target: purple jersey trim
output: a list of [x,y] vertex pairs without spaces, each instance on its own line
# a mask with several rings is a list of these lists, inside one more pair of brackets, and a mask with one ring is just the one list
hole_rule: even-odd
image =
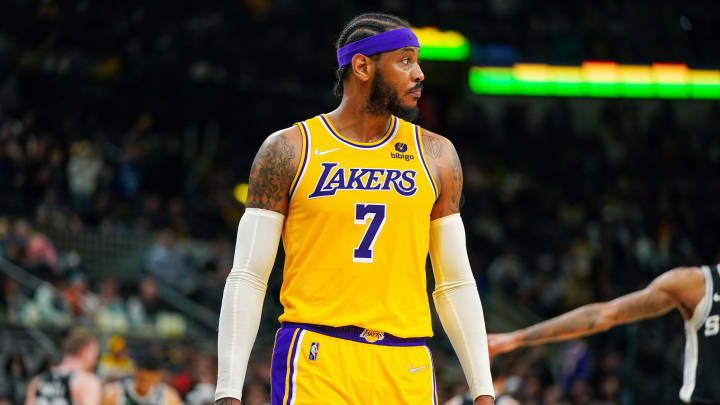
[[433,393],[433,405],[437,405],[437,392],[436,381],[435,376],[434,363],[432,359],[432,354],[429,348],[427,346],[425,347],[428,353],[430,361],[432,377]]
[[286,405],[291,405],[294,400],[295,396],[295,375],[297,371],[296,368],[297,359],[296,358],[299,354],[297,349],[300,343],[304,331],[299,331],[296,335],[294,344],[289,355],[290,357],[290,369],[288,381],[289,386],[288,395]]
[[[271,385],[272,389],[271,396],[271,403],[274,405],[281,405],[283,401],[286,387],[285,385],[287,374],[288,356],[291,356],[294,352],[291,346],[293,336],[297,328],[282,328],[277,331],[276,340],[272,356],[271,369]],[[292,377],[287,383],[292,384]],[[291,358],[290,364],[292,368],[293,362]]]
[[386,346],[424,346],[426,342],[426,337],[410,338],[403,338],[397,337],[388,333],[384,333],[384,339],[373,342],[370,342],[361,336],[362,332],[366,329],[354,326],[333,327],[322,325],[294,323],[282,323],[280,330],[286,329],[293,330],[299,328],[329,336],[361,343]]
[[393,123],[391,129],[384,139],[382,139],[379,143],[375,144],[365,144],[355,143],[348,140],[342,137],[337,133],[335,131],[326,118],[323,113],[319,116],[325,127],[335,138],[345,144],[356,148],[369,150],[370,149],[375,149],[381,147],[393,138],[398,128],[398,117],[392,116]]

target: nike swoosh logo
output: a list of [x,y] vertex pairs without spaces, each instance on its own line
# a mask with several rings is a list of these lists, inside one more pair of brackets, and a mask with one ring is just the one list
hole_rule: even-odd
[[331,149],[331,150],[322,151],[321,153],[317,147],[314,153],[315,155],[319,156],[332,152],[339,150],[340,148]]
[[428,366],[423,366],[415,368],[412,367],[412,365],[409,366],[409,371],[410,373],[414,373],[421,370],[426,368]]

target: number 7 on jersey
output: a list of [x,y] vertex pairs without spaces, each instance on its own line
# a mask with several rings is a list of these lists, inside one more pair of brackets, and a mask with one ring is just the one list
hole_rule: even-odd
[[373,204],[355,203],[355,210],[354,223],[358,225],[363,225],[367,223],[367,219],[370,218],[370,223],[358,247],[353,249],[353,262],[368,263],[373,263],[373,246],[381,229],[385,223],[386,213],[386,206],[383,204]]

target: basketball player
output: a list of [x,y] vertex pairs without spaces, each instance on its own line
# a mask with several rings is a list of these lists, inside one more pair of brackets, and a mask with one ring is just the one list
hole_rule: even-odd
[[482,308],[467,256],[463,223],[458,212],[463,174],[456,151],[449,140],[410,123],[415,117],[424,77],[418,63],[419,43],[405,21],[385,14],[363,14],[350,21],[337,41],[338,70],[335,92],[343,98],[335,111],[314,117],[271,135],[260,148],[251,169],[247,208],[239,224],[233,268],[226,281],[220,317],[218,342],[219,372],[216,394],[217,404],[239,403],[249,355],[257,332],[267,282],[281,235],[286,254],[280,299],[284,307],[272,357],[272,377],[271,404],[437,404],[435,373],[425,338],[432,336],[430,312],[426,291],[425,263],[429,250],[432,261],[436,287],[433,295],[437,312],[459,358],[476,404],[492,404],[494,394],[490,373]]
[[519,347],[573,339],[605,331],[617,325],[660,316],[674,309],[679,310],[685,320],[686,343],[684,365],[684,382],[679,395],[683,402],[697,404],[720,404],[720,384],[716,383],[720,375],[720,365],[718,353],[720,349],[720,266],[706,267],[677,268],[662,274],[644,289],[620,297],[608,302],[588,304],[567,313],[524,329],[509,333],[488,335],[489,349],[492,356],[511,351]]
[[76,405],[96,405],[100,402],[101,394],[101,386],[100,379],[92,373],[97,361],[99,349],[98,343],[94,336],[86,332],[80,331],[73,331],[65,340],[63,346],[64,356],[58,365],[32,379],[27,389],[25,405],[39,404]]
[[126,377],[118,381],[111,383],[105,385],[102,397],[102,405],[181,405],[182,401],[177,391],[163,382],[161,370],[159,362],[151,356],[139,359],[136,364],[136,368],[131,377]]

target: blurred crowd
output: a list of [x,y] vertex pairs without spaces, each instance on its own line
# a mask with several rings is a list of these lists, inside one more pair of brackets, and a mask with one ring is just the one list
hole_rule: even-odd
[[[431,92],[422,104],[423,119],[448,129],[464,161],[465,185],[462,210],[468,231],[471,260],[486,307],[489,331],[500,331],[523,326],[589,302],[608,299],[643,286],[656,275],[673,266],[716,262],[719,216],[710,202],[720,194],[720,182],[712,176],[720,167],[720,141],[711,134],[719,126],[720,106],[716,103],[691,104],[672,102],[599,100],[581,101],[547,100],[543,105],[515,99],[470,100],[442,106]],[[35,215],[33,222],[22,218],[0,220],[0,248],[4,256],[47,282],[27,296],[11,277],[4,280],[3,311],[5,321],[29,325],[90,325],[104,332],[148,332],[148,336],[182,336],[176,321],[185,316],[157,297],[158,285],[169,286],[217,311],[225,274],[232,264],[231,234],[222,243],[210,241],[211,261],[199,267],[179,251],[175,228],[165,223],[146,230],[134,229],[128,236],[152,231],[142,265],[142,276],[123,286],[109,277],[89,281],[71,252],[58,251],[39,228],[56,226]],[[493,361],[497,385],[505,401],[516,400],[524,404],[637,404],[659,395],[672,403],[679,387],[683,332],[680,316],[615,330],[597,338],[501,356]],[[437,337],[430,342],[437,364],[440,397],[454,404],[465,394],[462,373],[436,322]],[[260,339],[251,367],[249,388],[260,398],[267,392],[271,339]],[[271,336],[279,309],[277,295],[281,279],[277,268],[271,279],[261,334]],[[185,285],[184,280],[202,280],[204,295]],[[32,191],[20,189],[6,195],[23,200]],[[99,231],[101,222],[81,225],[85,232]],[[66,205],[70,216],[78,215],[69,198],[58,202]],[[42,201],[24,206],[31,212],[39,212]],[[101,197],[91,194],[91,206]],[[161,315],[172,317],[164,322],[157,319]],[[117,221],[121,228],[133,226]],[[211,332],[204,341],[214,341]],[[60,188],[58,195],[70,195]]]
[[[102,385],[103,404],[127,403],[118,399],[109,401],[107,397],[117,397],[116,387],[120,387],[121,395],[132,394],[134,403],[171,404],[180,403],[166,400],[158,402],[155,393],[165,390],[189,405],[204,405],[214,403],[214,389],[217,373],[215,356],[206,348],[185,342],[134,340],[127,340],[120,335],[99,335],[99,339],[92,334],[80,329],[72,329],[66,333],[59,332],[52,335],[63,347],[59,353],[44,357],[37,356],[38,350],[27,343],[32,343],[33,338],[16,331],[4,330],[0,336],[5,346],[10,348],[9,353],[0,357],[4,367],[0,372],[0,404],[22,404],[34,376],[42,375],[65,368],[70,363],[71,379],[79,376],[78,372],[87,370],[97,377]],[[67,353],[67,343],[69,339],[82,339],[86,334],[88,341],[80,347],[81,353]],[[251,395],[245,403],[260,405],[265,401],[253,401]],[[11,334],[14,338],[23,337],[24,341],[8,341]],[[43,389],[29,395],[42,395]],[[73,403],[77,403],[77,396],[72,396]],[[38,403],[44,403],[40,399],[36,398]]]
[[[199,3],[182,7],[132,1],[110,6],[105,2],[18,1],[4,6],[0,42],[0,258],[26,270],[37,283],[2,275],[0,365],[4,365],[0,396],[15,404],[30,376],[52,363],[51,353],[39,354],[9,332],[39,330],[52,336],[78,324],[91,328],[102,340],[98,374],[110,367],[128,371],[134,348],[161,345],[165,379],[187,400],[191,381],[213,381],[214,366],[202,367],[204,377],[191,377],[198,347],[214,348],[214,330],[206,328],[189,340],[192,314],[160,292],[168,290],[216,314],[232,259],[235,227],[244,209],[232,192],[235,185],[247,181],[250,163],[262,139],[274,131],[333,107],[334,40],[343,23],[359,11],[378,9],[407,17],[417,26],[431,25],[460,31],[472,41],[471,64],[498,65],[526,62],[576,65],[591,58],[646,65],[654,61],[686,62],[693,68],[718,68],[720,64],[712,39],[718,37],[718,2],[546,2],[532,9],[517,0],[454,1],[313,2],[253,0],[240,3]],[[518,328],[592,301],[606,300],[638,288],[669,267],[718,262],[720,215],[713,203],[720,195],[720,137],[720,103],[712,101],[594,100],[481,97],[467,93],[466,64],[423,63],[427,86],[420,103],[422,125],[453,140],[464,165],[465,184],[462,208],[472,263],[491,333]],[[675,403],[681,378],[682,320],[676,316],[615,329],[598,337],[507,354],[493,360],[499,404],[627,405]],[[244,403],[261,404],[268,400],[270,350],[279,308],[280,268],[272,273],[258,342],[251,359]],[[466,389],[461,369],[436,318],[430,343],[435,360],[441,403],[464,404]],[[110,268],[92,259],[105,253],[78,247],[86,239],[135,241],[143,247],[139,260]]]

